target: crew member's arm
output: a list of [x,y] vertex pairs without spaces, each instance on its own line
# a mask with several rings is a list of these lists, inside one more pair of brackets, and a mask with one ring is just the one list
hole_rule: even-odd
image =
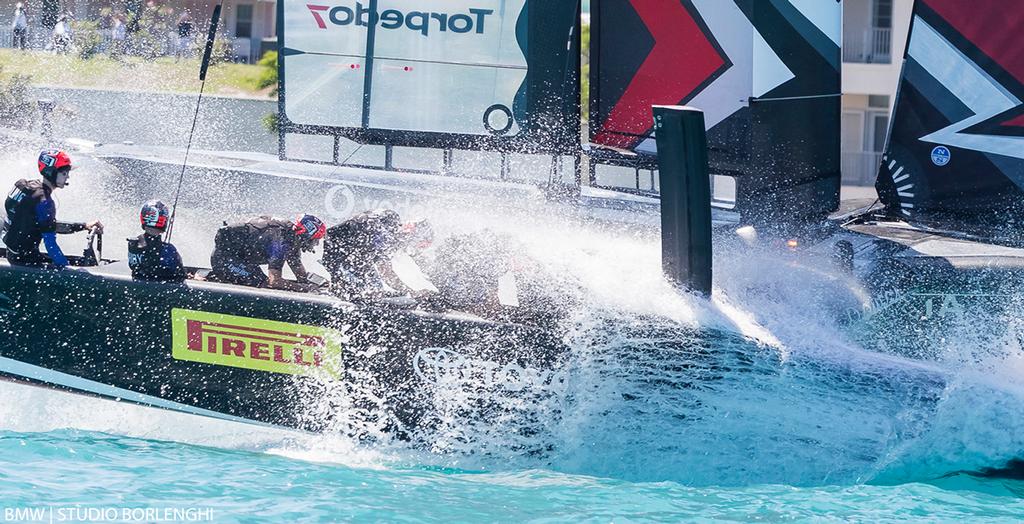
[[55,219],[56,208],[53,201],[49,198],[45,198],[37,204],[35,211],[37,224],[40,229],[42,238],[47,252],[50,257],[53,264],[60,268],[67,267],[69,263],[56,241],[57,223]]
[[83,231],[96,229],[102,232],[103,226],[101,222],[97,221],[86,223],[74,223],[56,222],[56,234],[71,234]]
[[86,230],[86,223],[75,223],[57,222],[56,227],[56,234],[71,234]]
[[288,261],[288,265],[299,282],[308,282],[308,273],[303,264],[301,257],[301,251],[296,250],[296,252]]
[[268,288],[292,291],[300,291],[304,292],[313,290],[316,287],[311,283],[295,282],[284,279],[282,269],[268,269]]
[[54,266],[61,268],[67,267],[69,262],[57,243],[55,232],[48,232],[41,235],[48,254]]
[[296,254],[291,253],[291,246],[283,242],[274,242],[270,249],[268,267],[268,288],[295,291],[307,291],[311,288],[306,284],[289,281],[283,278],[283,270],[286,260],[297,277],[305,278],[306,272],[301,262],[301,252],[295,247]]

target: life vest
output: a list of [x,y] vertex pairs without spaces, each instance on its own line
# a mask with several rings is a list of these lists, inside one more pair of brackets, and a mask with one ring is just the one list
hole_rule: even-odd
[[143,234],[136,238],[128,239],[128,258],[133,278],[137,280],[161,282],[180,282],[185,280],[186,273],[176,249],[171,244],[163,242],[161,238]]
[[354,216],[343,222],[327,230],[323,253],[323,266],[334,275],[343,272],[365,272],[374,264],[391,256],[399,245],[397,234],[400,224],[396,214],[368,211]]
[[[4,208],[6,214],[3,241],[9,251],[24,255],[38,253],[43,233],[56,232],[56,206],[51,197],[51,190],[39,180],[28,181],[23,179],[18,181],[6,198]],[[36,213],[40,205],[48,207],[41,223]]]
[[230,259],[240,263],[258,265],[267,264],[270,258],[269,247],[273,242],[282,242],[291,247],[297,245],[292,222],[267,216],[261,216],[245,222],[227,224],[218,230],[215,239],[215,249],[218,255],[226,259]]

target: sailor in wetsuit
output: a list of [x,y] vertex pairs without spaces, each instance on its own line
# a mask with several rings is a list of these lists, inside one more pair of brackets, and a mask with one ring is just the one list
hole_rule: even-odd
[[[87,223],[61,223],[56,221],[56,205],[52,197],[52,191],[68,186],[72,160],[63,150],[44,150],[39,155],[38,168],[43,180],[19,180],[6,198],[3,242],[7,248],[6,257],[11,264],[44,267],[50,264],[58,268],[66,267],[69,262],[56,242],[56,234],[73,233],[86,230],[102,231],[102,224],[98,221]],[[45,244],[48,256],[39,252],[40,241]]]
[[144,233],[136,238],[128,239],[128,258],[133,278],[137,280],[153,282],[183,282],[187,275],[180,256],[175,247],[169,243],[163,241],[162,235],[167,229],[170,219],[170,212],[165,204],[157,200],[145,202],[140,211],[140,222]]
[[404,249],[416,252],[428,248],[433,239],[433,232],[429,223],[425,220],[402,224],[400,217],[395,211],[384,209],[360,213],[327,230],[322,264],[331,274],[332,292],[341,297],[352,299],[387,293],[385,285],[398,294],[404,294],[409,291],[394,272],[390,263],[393,256]]
[[[206,280],[258,287],[265,287],[298,291],[310,291],[318,286],[309,282],[301,258],[302,251],[313,251],[325,234],[326,226],[319,218],[308,214],[298,217],[294,222],[265,216],[257,217],[241,223],[227,224],[218,231],[215,238],[215,248],[211,258],[212,270]],[[281,274],[286,262],[299,282],[286,281]],[[269,278],[259,267],[264,264],[269,266]]]

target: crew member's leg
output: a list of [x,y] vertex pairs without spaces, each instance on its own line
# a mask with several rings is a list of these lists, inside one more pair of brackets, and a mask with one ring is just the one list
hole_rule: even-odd
[[248,264],[223,255],[219,250],[215,250],[211,258],[212,271],[206,277],[207,281],[228,283],[253,287],[266,287],[268,280],[266,275],[258,265]]
[[37,251],[23,254],[16,253],[9,250],[7,252],[7,260],[13,265],[36,267],[46,267],[50,265],[51,261],[48,257]]

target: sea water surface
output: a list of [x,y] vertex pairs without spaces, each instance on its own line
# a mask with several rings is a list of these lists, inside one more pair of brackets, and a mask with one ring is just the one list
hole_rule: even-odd
[[383,462],[353,466],[338,462],[324,462],[325,456],[284,456],[274,451],[234,451],[68,430],[42,433],[0,433],[1,507],[8,508],[197,508],[197,521],[208,515],[216,522],[247,521],[355,521],[504,522],[527,521],[560,522],[595,521],[608,522],[710,520],[782,522],[797,521],[950,521],[967,519],[1014,522],[1024,516],[1024,481],[984,479],[964,475],[896,485],[831,485],[808,487],[766,484],[733,487],[689,486],[675,482],[639,482],[534,469],[488,472]]
[[[1019,470],[1000,470],[1024,455],[1024,352],[1014,327],[1021,312],[965,312],[959,322],[927,344],[920,359],[890,352],[850,335],[837,319],[861,298],[838,278],[822,278],[823,262],[773,252],[723,249],[717,254],[715,292],[711,300],[678,293],[660,277],[657,242],[649,236],[575,229],[537,212],[488,218],[477,213],[487,203],[445,208],[430,216],[441,236],[484,226],[512,235],[547,274],[556,275],[570,313],[561,325],[570,353],[553,374],[532,382],[521,377],[440,376],[425,415],[430,427],[396,440],[340,401],[340,427],[326,435],[256,434],[256,430],[223,429],[97,399],[68,399],[37,389],[0,384],[0,521],[210,520],[220,522],[274,521],[547,522],[608,521],[1013,521],[1024,519],[1024,485]],[[132,235],[137,205],[113,190],[124,175],[83,154],[71,188],[57,194],[64,218],[78,220],[104,217],[112,238]],[[188,263],[202,264],[220,217],[210,209],[184,208],[175,241]],[[32,169],[31,147],[0,152],[4,188]],[[231,202],[232,212],[285,212],[286,202],[245,202],[219,191],[210,197]],[[195,510],[191,513],[126,514],[124,509]],[[111,257],[124,257],[120,243],[109,243]],[[358,397],[359,388],[341,394]]]

